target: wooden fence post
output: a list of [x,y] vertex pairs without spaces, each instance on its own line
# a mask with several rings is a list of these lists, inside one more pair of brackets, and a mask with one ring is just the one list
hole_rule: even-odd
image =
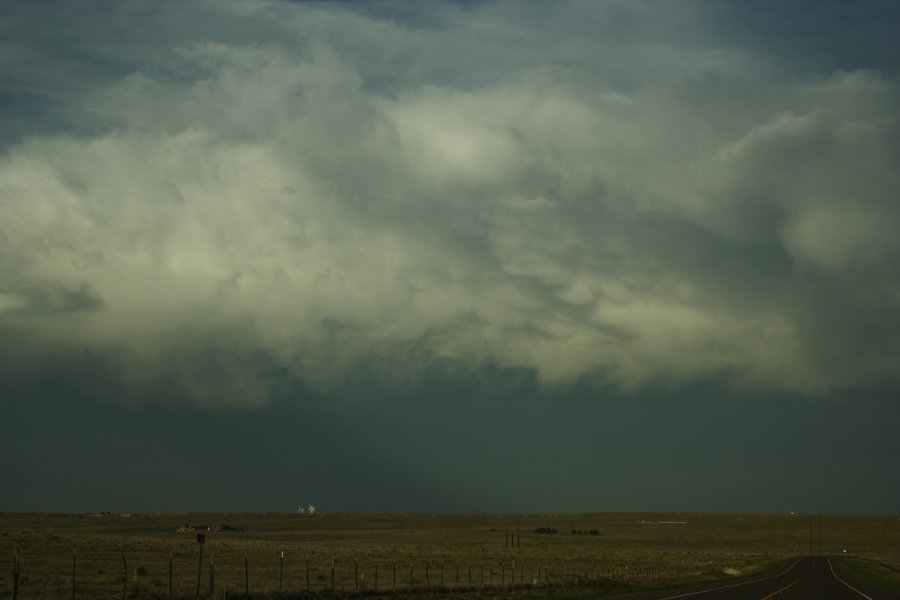
[[72,569],[72,600],[75,600],[76,596],[76,578],[77,556],[77,548],[73,550]]
[[309,567],[309,555],[307,555],[306,558],[306,591],[308,592],[310,589]]
[[279,570],[279,592],[281,592],[283,587],[283,573],[284,555],[284,551],[281,551],[280,555]]
[[331,568],[331,590],[334,591],[335,587],[335,557],[336,556],[332,555]]
[[[172,551],[169,552],[168,571],[168,587],[169,597],[172,597],[173,593],[173,555]],[[127,567],[126,570],[127,573]]]
[[244,568],[245,574],[245,594],[249,595],[249,571],[248,556],[245,552]]
[[127,559],[124,550],[121,554],[124,569],[122,598],[125,600],[127,595],[128,571]]
[[209,588],[209,594],[211,598],[214,594],[215,584],[215,576],[214,565],[215,567],[214,558],[214,552],[211,551],[210,556],[210,565]]
[[373,588],[377,593],[378,587],[378,564],[377,559],[374,565],[374,584]]
[[13,582],[13,600],[18,600],[18,593],[19,577],[20,569],[19,548],[17,545],[15,549],[14,559]]
[[196,589],[196,598],[200,598],[200,589],[202,570],[202,561],[203,549],[204,543],[199,543],[200,549],[198,564],[198,571]]

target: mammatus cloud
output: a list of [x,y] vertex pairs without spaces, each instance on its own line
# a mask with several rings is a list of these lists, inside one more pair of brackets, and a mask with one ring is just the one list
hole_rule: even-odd
[[[786,78],[764,77],[765,61],[726,49],[696,70],[697,50],[671,42],[677,77],[656,78],[646,57],[660,48],[571,38],[558,53],[509,64],[503,77],[478,77],[477,63],[465,54],[456,66],[432,53],[480,22],[477,15],[443,7],[432,31],[338,8],[260,3],[222,9],[226,23],[248,18],[269,40],[190,38],[172,21],[162,37],[178,41],[79,91],[79,105],[65,110],[91,127],[42,131],[7,142],[0,163],[0,349],[9,368],[21,372],[86,354],[109,366],[126,390],[166,390],[201,405],[259,406],[292,380],[328,390],[361,373],[406,384],[434,368],[464,375],[486,367],[527,370],[551,388],[589,377],[629,391],[720,377],[736,388],[815,393],[896,382],[892,367],[900,360],[900,248],[898,244],[898,81],[890,74],[860,71]],[[511,62],[510,39],[539,35],[516,21],[506,29],[472,34],[484,51]],[[573,65],[562,60],[575,43],[589,59]],[[368,47],[380,50],[375,60],[358,51]]]

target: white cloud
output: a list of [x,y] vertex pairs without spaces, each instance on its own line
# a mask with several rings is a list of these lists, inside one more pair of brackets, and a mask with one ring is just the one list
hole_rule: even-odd
[[0,312],[6,311],[10,311],[23,308],[26,306],[26,299],[19,295],[14,293],[0,293]]
[[897,217],[888,210],[881,210],[868,206],[863,202],[856,208],[849,202],[845,205],[813,207],[795,215],[784,225],[783,236],[786,248],[799,263],[833,271],[856,268],[867,269],[886,262],[886,268],[894,268],[896,264],[895,257],[900,255],[900,243],[897,238]]
[[[692,48],[669,54],[673,77],[652,78],[660,46],[610,46],[611,56],[631,58],[634,70],[618,85],[604,59],[562,69],[552,52],[525,65],[495,46],[504,36],[543,36],[523,25],[489,25],[465,45],[474,54],[496,51],[509,71],[499,80],[478,79],[477,63],[466,53],[457,62],[438,54],[415,27],[325,8],[255,3],[254,25],[274,32],[270,41],[193,39],[174,24],[166,35],[182,42],[83,94],[98,131],[33,135],[9,146],[0,161],[0,324],[28,338],[34,362],[45,348],[86,347],[110,360],[135,387],[170,379],[183,395],[202,405],[258,405],[292,377],[327,389],[365,368],[404,382],[437,365],[470,372],[488,365],[532,371],[546,385],[567,385],[586,375],[630,390],[724,376],[736,386],[816,393],[890,378],[886,356],[900,358],[900,349],[888,339],[868,355],[864,343],[842,369],[832,368],[844,340],[827,330],[830,319],[897,319],[896,81],[872,73],[845,73],[809,82],[753,81],[730,75],[728,68],[754,59],[723,52],[698,63]],[[446,8],[436,25],[436,48],[456,47],[477,16]],[[851,279],[859,295],[839,301],[829,292]],[[304,41],[284,40],[284,29],[303,23]]]

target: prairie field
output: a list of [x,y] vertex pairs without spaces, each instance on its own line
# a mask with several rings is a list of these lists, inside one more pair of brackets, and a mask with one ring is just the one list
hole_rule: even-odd
[[[236,513],[117,515],[23,514],[0,514],[0,598],[13,598],[15,564],[18,555],[18,598],[108,598],[194,596],[199,588],[205,597],[212,589],[217,597],[250,592],[353,593],[436,591],[469,596],[480,591],[570,586],[588,581],[613,580],[638,585],[658,585],[743,575],[796,555],[817,554],[856,556],[893,577],[900,571],[900,516],[828,516],[740,514],[645,514],[631,513],[471,515],[249,514]],[[537,533],[538,528],[553,529],[558,533]],[[198,533],[206,537],[201,549]]]

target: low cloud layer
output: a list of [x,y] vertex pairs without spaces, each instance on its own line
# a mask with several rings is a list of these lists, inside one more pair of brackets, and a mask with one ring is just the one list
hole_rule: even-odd
[[[26,117],[24,126],[5,121],[0,171],[0,354],[6,378],[38,376],[47,366],[98,364],[130,395],[152,399],[161,386],[183,400],[206,406],[260,406],[294,381],[326,391],[362,375],[406,387],[432,371],[463,377],[487,368],[527,371],[548,389],[588,380],[627,391],[721,379],[733,390],[822,394],[837,390],[894,386],[900,355],[900,244],[899,239],[900,79],[891,70],[789,71],[762,51],[717,40],[706,3],[679,5],[679,23],[666,27],[668,5],[572,4],[548,21],[539,4],[431,5],[420,13],[401,13],[399,6],[216,2],[151,8],[133,2],[114,15],[70,14],[76,32],[97,20],[111,33],[103,45],[87,35],[50,46],[37,34],[3,42],[36,61],[46,85],[10,62],[7,101]],[[22,9],[11,22],[20,26],[37,18]],[[82,58],[61,59],[75,47]]]

